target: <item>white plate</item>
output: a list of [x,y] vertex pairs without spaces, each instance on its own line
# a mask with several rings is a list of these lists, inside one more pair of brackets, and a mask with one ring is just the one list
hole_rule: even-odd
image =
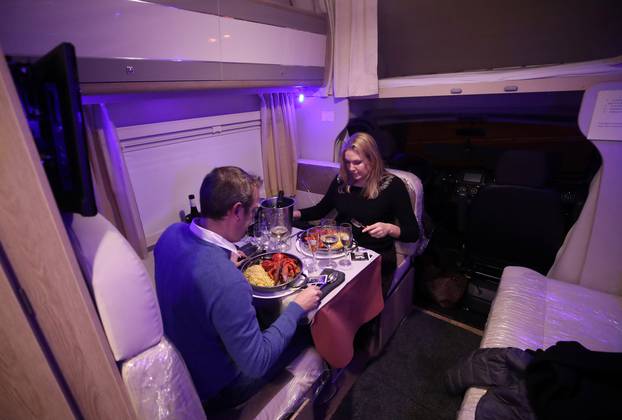
[[[338,251],[333,251],[330,256],[329,256],[327,251],[321,251],[316,253],[316,258],[319,259],[340,258],[346,256],[346,250],[343,248]],[[310,252],[304,244],[299,236],[296,241],[296,247],[299,252],[306,256],[311,257],[314,255]],[[349,251],[353,249],[356,248],[355,242],[352,247],[347,250]]]

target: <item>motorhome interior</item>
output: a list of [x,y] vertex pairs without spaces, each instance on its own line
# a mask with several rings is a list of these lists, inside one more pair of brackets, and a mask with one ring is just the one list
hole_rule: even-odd
[[[1,363],[0,407],[3,418],[170,419],[239,418],[371,418],[446,419],[501,418],[512,409],[518,418],[621,418],[619,375],[604,385],[602,378],[622,371],[622,193],[622,28],[622,8],[617,1],[587,2],[469,2],[297,0],[105,0],[10,0],[0,3],[0,125]],[[315,261],[344,273],[328,278],[319,306],[305,317],[312,342],[243,404],[218,412],[204,410],[193,371],[163,326],[153,251],[164,231],[190,214],[189,194],[199,198],[202,178],[215,167],[236,166],[261,177],[260,198],[287,195],[299,210],[319,203],[342,166],[342,146],[354,132],[372,135],[389,174],[403,183],[419,232],[417,242],[394,240],[396,267],[384,296],[381,289],[381,256],[372,249],[343,248],[315,251],[299,232],[322,222],[295,222],[283,243],[265,242],[253,223],[238,246],[280,247],[300,261],[306,275]],[[507,356],[509,347],[524,360],[533,356],[523,350],[542,350],[509,383],[484,381],[469,362],[495,366],[489,355]],[[301,290],[287,287],[267,292],[249,288],[259,321],[278,317]],[[548,367],[568,373],[559,382],[525,381]],[[597,374],[585,375],[584,362],[607,361],[593,367]],[[472,373],[445,387],[445,373],[454,378],[467,370]],[[554,385],[569,392],[563,396],[547,393]]]

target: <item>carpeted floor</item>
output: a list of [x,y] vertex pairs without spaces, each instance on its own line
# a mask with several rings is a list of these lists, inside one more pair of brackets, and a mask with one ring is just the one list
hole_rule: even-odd
[[335,413],[333,419],[377,420],[386,419],[398,420],[403,419],[418,420],[455,419],[462,397],[453,397],[444,392],[444,373],[464,356],[479,347],[481,337],[416,309],[401,325],[381,356],[369,365],[358,379]]

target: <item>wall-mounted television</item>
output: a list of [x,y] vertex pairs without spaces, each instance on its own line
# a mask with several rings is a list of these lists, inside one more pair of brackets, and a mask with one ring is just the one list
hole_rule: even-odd
[[41,58],[33,59],[6,57],[17,90],[44,169],[60,211],[65,212],[79,213],[85,216],[92,216],[97,213],[89,164],[86,140],[86,133],[83,120],[75,50],[72,44],[62,43]]

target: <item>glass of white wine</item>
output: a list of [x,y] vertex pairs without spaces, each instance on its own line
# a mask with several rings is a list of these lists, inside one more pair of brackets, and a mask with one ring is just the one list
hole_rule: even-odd
[[339,237],[343,246],[344,257],[339,262],[340,266],[348,267],[352,264],[349,256],[350,250],[352,243],[352,225],[349,223],[342,223],[339,227]]
[[333,261],[332,256],[332,251],[335,244],[339,242],[338,231],[337,227],[333,225],[326,225],[321,227],[321,233],[320,237],[321,243],[327,246],[328,256],[323,266],[326,268],[336,268],[337,264]]
[[285,224],[281,223],[277,220],[273,220],[270,226],[270,236],[274,245],[275,250],[282,251],[286,251],[287,245],[283,239],[289,235],[289,231]]

